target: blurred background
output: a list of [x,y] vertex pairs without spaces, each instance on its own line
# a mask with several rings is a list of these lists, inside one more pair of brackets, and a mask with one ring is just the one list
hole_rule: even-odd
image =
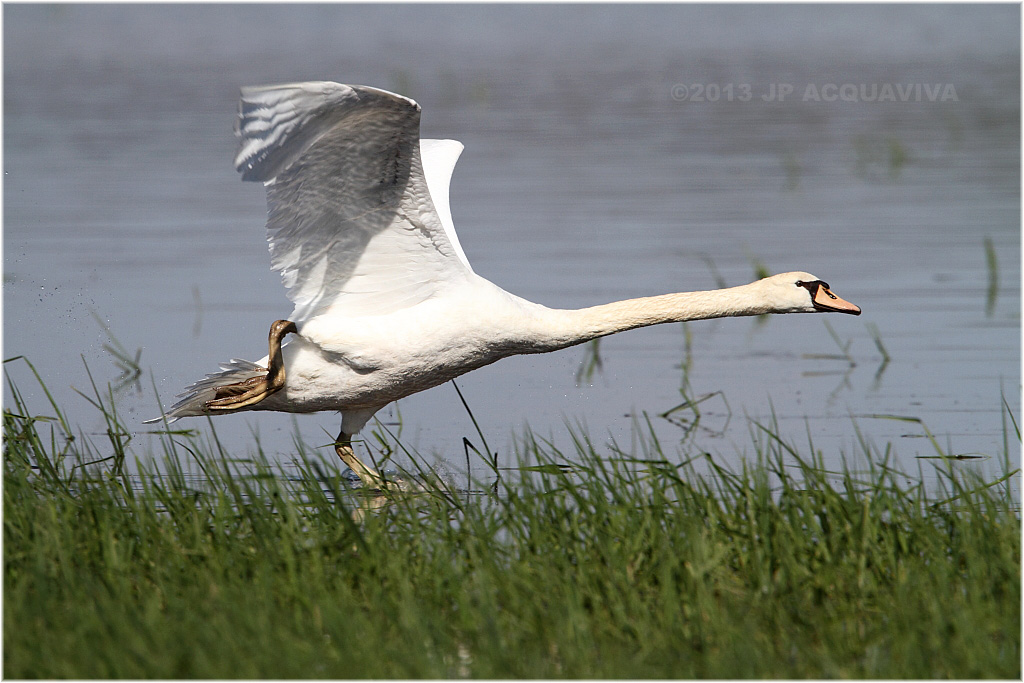
[[[599,444],[615,442],[628,451],[648,420],[667,454],[710,452],[733,463],[753,452],[749,417],[777,428],[800,447],[810,438],[827,463],[857,457],[867,442],[914,471],[936,452],[927,430],[948,454],[989,456],[963,465],[1000,472],[1004,456],[1019,462],[1020,362],[1020,5],[449,5],[14,5],[4,5],[3,358],[31,361],[72,424],[86,436],[104,433],[102,417],[77,390],[91,396],[90,378],[111,395],[133,436],[133,451],[144,458],[154,438],[140,420],[156,416],[182,388],[232,357],[261,358],[270,322],[292,311],[265,249],[265,193],[233,172],[233,129],[239,86],[303,80],[331,80],[393,89],[421,103],[423,136],[455,138],[467,145],[451,184],[451,206],[463,247],[477,272],[516,294],[555,307],[581,307],[629,297],[741,284],[769,272],[809,270],[864,310],[863,316],[797,316],[709,321],[635,331],[555,354],[506,360],[457,380],[493,450],[509,465],[526,429],[568,451],[577,425]],[[388,407],[378,417],[408,445],[454,471],[464,470],[462,437],[480,441],[454,389],[447,384]],[[339,429],[337,415],[250,414],[219,417],[216,430],[226,448],[243,456],[256,442],[283,464],[293,457],[296,431],[311,446],[325,446]],[[6,361],[5,371],[35,412],[53,413],[25,361]],[[189,420],[178,425],[208,431],[205,420]]]

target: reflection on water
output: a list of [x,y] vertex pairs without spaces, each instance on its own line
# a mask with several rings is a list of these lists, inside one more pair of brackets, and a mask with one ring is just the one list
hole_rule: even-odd
[[[259,357],[267,325],[292,309],[265,252],[263,188],[240,182],[230,166],[235,144],[230,132],[239,85],[321,78],[396,88],[422,103],[424,135],[461,139],[467,147],[453,178],[451,205],[463,246],[477,271],[510,291],[551,306],[577,307],[648,294],[740,284],[760,271],[809,270],[866,311],[858,320],[801,316],[711,321],[638,330],[558,354],[510,359],[460,379],[463,394],[504,466],[525,426],[563,448],[571,444],[566,424],[582,423],[595,441],[629,445],[634,424],[650,425],[668,451],[681,441],[731,459],[750,452],[749,419],[776,420],[784,434],[809,437],[827,459],[860,453],[858,432],[876,446],[892,442],[901,461],[935,453],[920,427],[874,415],[920,418],[947,453],[1002,453],[1005,399],[1015,419],[1020,419],[1019,6],[812,6],[526,6],[11,6],[5,8],[4,356],[28,355],[73,423],[102,434],[100,416],[72,390],[89,386],[83,359],[100,384],[118,384],[122,370],[104,349],[115,338],[144,376],[117,389],[118,408],[144,442],[141,420],[159,414],[152,384],[166,406],[175,392],[231,357]],[[467,438],[481,448],[475,427],[451,386],[442,386],[380,412],[406,446],[460,468]],[[336,416],[239,415],[217,421],[221,442],[248,449],[256,433],[264,450],[288,461],[295,425],[310,446],[330,444]],[[10,373],[41,412],[48,408],[23,366]],[[896,100],[868,97],[889,84]],[[939,86],[956,98],[928,97]]]

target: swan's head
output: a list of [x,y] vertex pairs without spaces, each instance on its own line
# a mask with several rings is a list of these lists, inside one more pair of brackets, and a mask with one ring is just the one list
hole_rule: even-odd
[[815,276],[805,272],[790,272],[767,277],[755,283],[764,289],[765,294],[777,312],[836,312],[858,315],[862,312],[859,307],[835,295],[828,284]]

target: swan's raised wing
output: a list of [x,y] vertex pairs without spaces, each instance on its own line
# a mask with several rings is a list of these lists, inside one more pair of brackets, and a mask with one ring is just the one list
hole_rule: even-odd
[[[280,271],[289,296],[296,305],[291,319],[299,323],[325,313],[353,316],[384,314],[421,302],[471,271],[454,234],[448,207],[448,182],[462,145],[453,141],[426,141],[422,158],[419,134],[420,106],[412,100],[383,90],[324,81],[242,89],[237,132],[241,144],[234,163],[244,179],[265,182],[268,202],[268,230],[272,267]],[[439,217],[432,194],[442,209]]]
[[425,178],[435,209],[456,254],[467,268],[472,269],[456,235],[450,209],[449,194],[450,181],[456,163],[464,148],[461,142],[453,140],[440,140],[420,139],[421,160]]

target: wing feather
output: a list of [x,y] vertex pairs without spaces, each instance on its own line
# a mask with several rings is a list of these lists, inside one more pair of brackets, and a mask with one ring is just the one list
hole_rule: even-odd
[[[420,107],[413,100],[378,89],[321,82],[243,89],[237,128],[240,146],[234,163],[245,180],[263,181],[267,189],[268,229],[272,267],[280,272],[289,297],[296,304],[291,319],[299,323],[325,313],[353,316],[383,314],[424,301],[453,280],[471,272],[450,222],[446,190],[457,155],[450,144],[437,166],[444,182],[426,181],[421,160],[419,132]],[[437,193],[446,220],[439,217],[431,192]]]
[[450,180],[456,164],[464,148],[461,142],[453,140],[438,140],[422,139],[420,145],[423,169],[426,182],[435,208],[447,235],[458,257],[468,269],[472,269],[457,237],[451,215],[449,197]]

